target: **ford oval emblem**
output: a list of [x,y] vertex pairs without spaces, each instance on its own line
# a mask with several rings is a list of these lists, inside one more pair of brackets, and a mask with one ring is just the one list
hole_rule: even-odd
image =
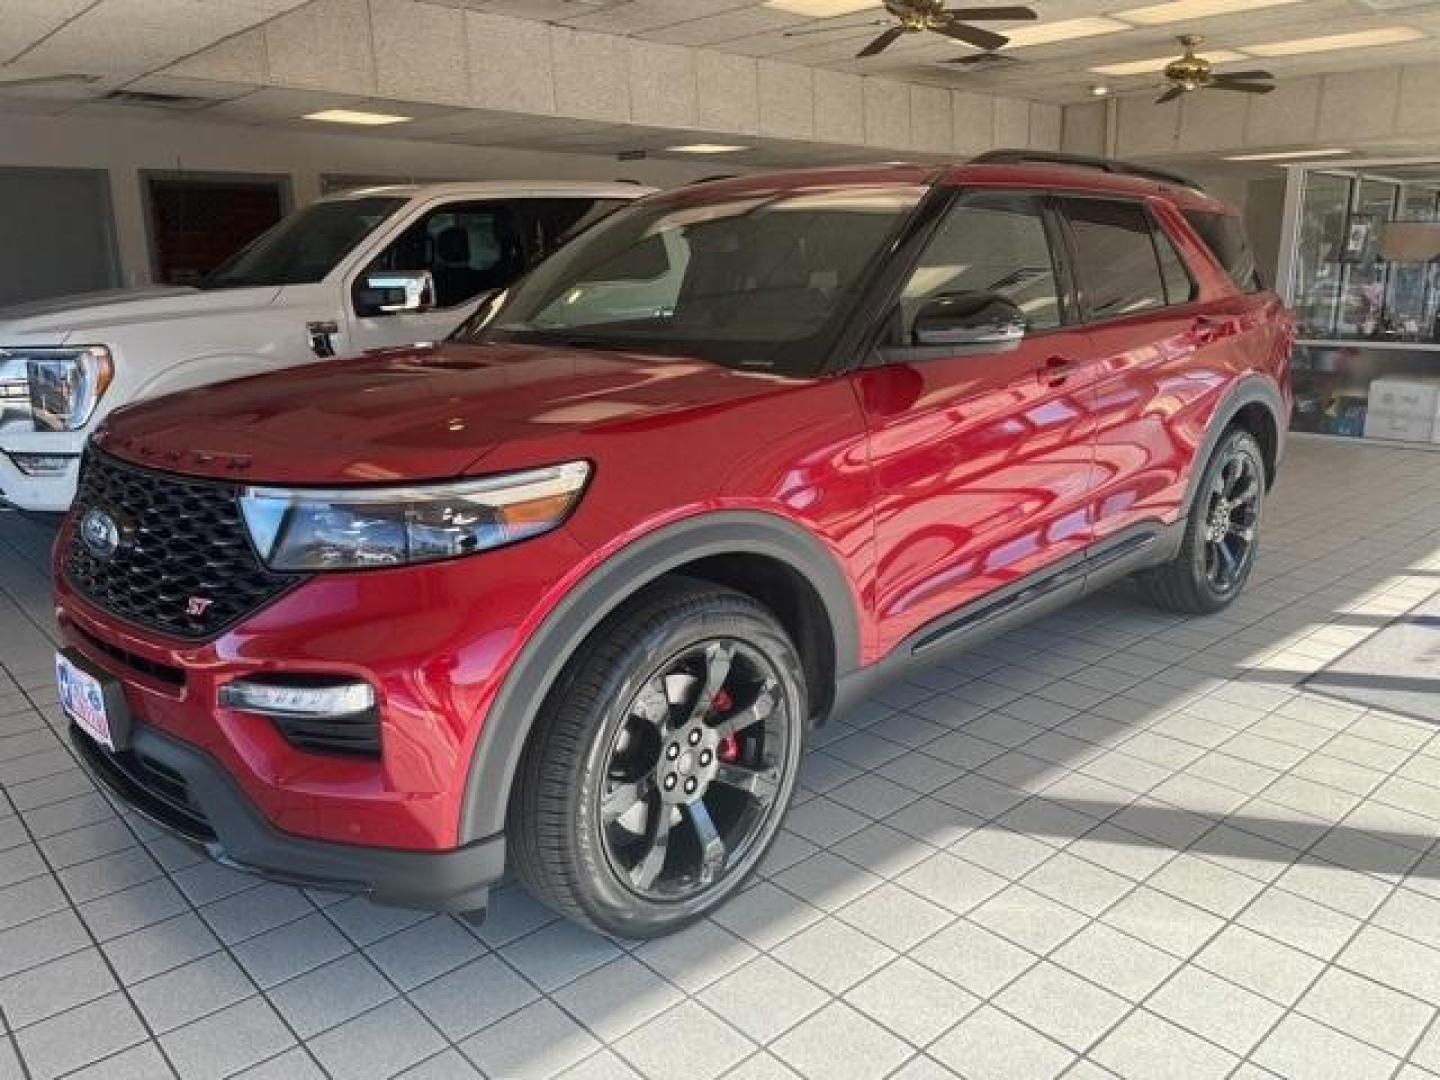
[[117,522],[106,512],[97,508],[92,508],[83,515],[79,524],[79,530],[81,541],[89,552],[97,558],[106,559],[112,558],[120,546],[121,534]]

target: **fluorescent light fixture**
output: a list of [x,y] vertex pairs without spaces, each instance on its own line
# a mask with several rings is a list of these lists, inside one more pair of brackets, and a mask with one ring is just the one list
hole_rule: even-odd
[[1245,47],[1245,51],[1253,55],[1263,57],[1281,57],[1355,48],[1386,46],[1415,41],[1427,37],[1422,31],[1406,26],[1394,26],[1356,32],[1264,43]]
[[[1123,76],[1147,74],[1161,71],[1177,58],[1173,55],[1095,66],[1087,69],[1093,73],[1111,76]],[[1215,65],[1246,59],[1243,53],[1230,50],[1205,51],[1204,57]]]
[[1249,13],[1256,10],[1296,3],[1300,0],[1173,0],[1166,2],[1139,7],[1115,13],[1115,17],[1125,21],[1145,25],[1158,25],[1222,15]]
[[850,14],[869,9],[878,9],[880,5],[877,0],[766,0],[766,6],[793,14],[821,18]]
[[1322,149],[1279,151],[1228,156],[1223,159],[1229,161],[1244,162],[1275,161],[1338,156],[1349,154],[1351,150],[1338,148],[1324,148]]
[[335,109],[306,114],[301,118],[312,121],[363,126],[384,126],[411,121],[412,117],[354,110]]
[[667,151],[674,152],[696,154],[722,154],[742,151],[748,149],[748,146],[716,143],[694,143],[667,147]]
[[1006,27],[1003,32],[1010,39],[1007,48],[1017,48],[1054,43],[1121,32],[1131,29],[1129,25],[1110,18],[1100,17],[1083,17],[1073,19],[1015,27]]

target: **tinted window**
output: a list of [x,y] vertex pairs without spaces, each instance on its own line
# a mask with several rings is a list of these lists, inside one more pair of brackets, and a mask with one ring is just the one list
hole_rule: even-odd
[[1165,230],[1157,225],[1154,229],[1154,237],[1157,253],[1159,257],[1163,281],[1168,304],[1185,304],[1194,298],[1195,286],[1184,263]]
[[941,295],[965,292],[997,292],[1006,297],[1024,312],[1030,330],[1052,328],[1061,324],[1060,295],[1040,199],[1027,195],[980,192],[964,195],[943,220],[906,285],[901,298],[902,333],[908,341],[916,312],[925,301]]
[[371,197],[318,202],[284,219],[198,282],[201,288],[211,288],[318,283],[369,234],[406,203],[404,198]]
[[1243,292],[1256,292],[1263,289],[1264,285],[1242,224],[1238,218],[1227,214],[1188,210],[1184,215],[1237,287]]
[[527,243],[532,261],[538,261],[578,233],[626,204],[628,200],[584,198],[527,199],[517,203],[516,209],[525,225]]
[[925,192],[908,186],[741,193],[682,191],[622,210],[580,234],[515,285],[491,321],[471,331],[472,338],[566,343],[682,354],[729,365],[799,374],[818,371],[863,286],[867,270]]
[[448,205],[430,212],[406,229],[368,268],[366,273],[431,271],[435,282],[436,306],[446,308],[461,304],[482,292],[506,286],[526,268],[521,228],[511,207],[501,203],[468,203]]
[[1092,317],[1098,319],[1111,318],[1165,306],[1167,299],[1148,217],[1141,205],[1088,199],[1068,199],[1063,201],[1074,233],[1078,267]]

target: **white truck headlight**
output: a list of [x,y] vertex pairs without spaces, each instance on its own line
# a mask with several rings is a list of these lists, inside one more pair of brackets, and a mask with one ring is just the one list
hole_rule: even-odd
[[578,501],[591,472],[588,462],[576,461],[543,468],[442,484],[401,487],[318,489],[247,488],[241,494],[241,508],[251,539],[260,556],[271,569],[290,571],[350,570],[389,567],[436,561],[484,551],[548,532],[563,523]]
[[84,427],[113,379],[114,370],[110,351],[102,346],[0,348],[0,429],[13,427],[17,424],[24,424],[36,431],[75,431]]

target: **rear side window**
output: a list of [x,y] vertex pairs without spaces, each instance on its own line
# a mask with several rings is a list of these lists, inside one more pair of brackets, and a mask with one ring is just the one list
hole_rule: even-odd
[[1078,268],[1092,319],[1107,319],[1167,306],[1167,292],[1148,216],[1141,205],[1095,199],[1067,199],[1062,200],[1074,236]]
[[1240,219],[1231,215],[1204,211],[1185,211],[1184,216],[1202,239],[1236,286],[1243,292],[1251,293],[1260,291],[1265,287]]

